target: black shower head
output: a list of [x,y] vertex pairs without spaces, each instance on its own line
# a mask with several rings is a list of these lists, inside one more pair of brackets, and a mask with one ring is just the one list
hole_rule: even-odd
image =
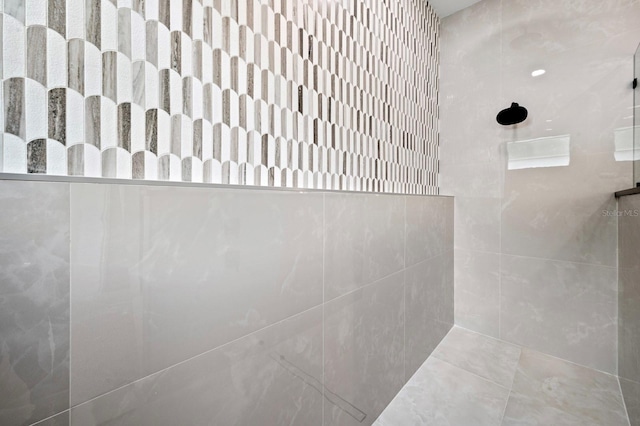
[[505,126],[510,125],[517,124],[523,122],[528,117],[528,113],[527,109],[514,102],[509,108],[503,110],[497,115],[497,119],[498,123]]

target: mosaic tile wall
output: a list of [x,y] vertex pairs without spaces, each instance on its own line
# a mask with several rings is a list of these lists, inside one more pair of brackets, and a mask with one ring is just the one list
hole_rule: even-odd
[[1,114],[2,142],[0,172],[140,179],[428,194],[437,194],[438,154],[438,19],[425,0],[246,0],[4,0],[2,14]]

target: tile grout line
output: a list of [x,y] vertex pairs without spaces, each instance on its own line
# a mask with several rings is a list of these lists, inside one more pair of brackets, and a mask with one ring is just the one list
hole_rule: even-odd
[[578,367],[583,368],[597,372],[603,374],[614,377],[619,377],[615,375],[615,374],[597,369],[592,367],[576,363],[572,361],[550,354],[522,345],[505,340],[493,337],[477,331],[471,330],[461,326],[456,325],[455,327],[458,327],[470,332],[495,340],[508,344],[519,347],[522,349],[526,349],[533,352],[564,362],[571,364]]
[[316,305],[303,311],[251,332],[211,349],[191,357],[149,374],[113,389],[91,398],[78,404],[69,407],[69,410],[81,406],[110,394],[147,379],[153,376],[164,373],[181,365],[189,362],[232,344],[236,343],[241,340],[264,331],[269,328],[276,326],[293,319],[299,317],[323,306],[324,305]]
[[629,426],[631,426],[630,420],[629,413],[627,408],[625,399],[624,394],[621,387],[620,377],[618,376],[617,378],[618,386],[620,393],[624,410],[626,415],[627,421]]

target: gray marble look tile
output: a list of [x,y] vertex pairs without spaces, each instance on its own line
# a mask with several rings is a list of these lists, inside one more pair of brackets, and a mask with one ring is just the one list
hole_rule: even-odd
[[453,275],[453,252],[448,252],[408,268],[405,272],[406,280],[405,300],[406,312],[405,338],[406,354],[406,367],[405,378],[410,377],[427,358],[454,324]]
[[152,21],[146,21],[146,46],[145,53],[146,61],[148,62],[157,68],[158,66],[158,21]]
[[64,38],[66,38],[66,0],[48,0],[48,4],[47,11],[48,13],[47,26],[60,34]]
[[25,137],[25,78],[11,78],[4,81],[3,87],[4,105],[4,131],[24,139]]
[[456,249],[462,249],[496,253],[500,253],[501,211],[501,198],[455,196],[455,245]]
[[640,426],[640,383],[622,378],[619,379],[624,399],[625,405],[631,426]]
[[431,356],[416,373],[376,421],[375,426],[429,426],[433,425],[452,426],[495,426],[500,424],[509,393],[509,390],[479,377],[471,373]]
[[455,302],[455,322],[459,326],[497,338],[501,337],[499,324],[500,308],[500,254],[457,249],[455,249],[455,290],[454,294]]
[[322,303],[322,194],[241,191],[229,189],[119,186],[110,185],[74,184],[72,188],[72,280],[84,284],[73,289],[71,400],[76,404],[150,374]]
[[102,95],[110,99],[114,102],[117,102],[117,52],[113,51],[107,51],[102,54]]
[[70,426],[70,415],[68,410],[59,414],[41,421],[32,425],[33,426]]
[[403,273],[400,272],[346,295],[333,300],[325,304],[324,370],[326,390],[325,395],[325,425],[369,425],[373,422],[404,384],[404,344]]
[[25,0],[3,0],[3,12],[15,18],[19,21],[24,24],[25,22]]
[[131,103],[123,103],[118,105],[117,111],[118,117],[118,146],[126,150],[127,152],[131,150]]
[[506,409],[505,424],[514,425],[552,424],[624,426],[628,424],[617,378],[613,376],[580,366],[530,350],[523,348],[512,390],[512,396]]
[[118,9],[118,29],[117,27],[118,34],[117,38],[118,42],[118,51],[126,56],[131,60],[131,46],[132,42],[131,25],[131,9],[122,7]]
[[322,426],[322,307],[317,307],[228,344],[73,408],[71,412],[72,424],[91,426],[112,424],[138,426],[207,425],[281,425]]
[[86,41],[91,43],[99,49],[101,48],[101,1],[87,0],[85,1],[86,37]]
[[404,263],[404,198],[393,196],[374,196],[358,194],[325,194],[326,237],[325,254],[325,300],[329,300],[359,288],[403,269]]
[[29,26],[27,29],[27,77],[37,81],[45,87],[47,86],[47,50],[47,28],[43,26]]
[[29,424],[51,416],[68,408],[69,400],[69,211],[69,185],[64,183],[51,183],[8,181],[0,181],[0,424],[9,426]]
[[618,244],[619,252],[618,267],[628,269],[634,268],[640,269],[640,259],[638,252],[640,245],[640,215],[640,195],[621,197],[618,202],[618,211],[623,215],[618,218],[618,231],[619,239]]
[[626,176],[620,169],[620,165],[608,154],[572,156],[570,167],[534,168],[507,171],[505,186],[505,196],[502,207],[501,245],[502,253],[616,267],[617,228],[617,217],[602,212],[616,210],[616,201],[612,194],[626,183]]
[[56,88],[48,91],[48,137],[59,142],[64,145],[66,145],[66,132],[67,115],[66,111],[67,103],[67,88]]
[[68,174],[71,176],[84,176],[84,164],[85,144],[78,144],[69,147],[67,151],[67,160]]
[[158,109],[152,109],[147,111],[146,110],[145,131],[146,137],[145,146],[145,150],[157,155],[158,128],[157,127],[158,113]]
[[85,44],[84,40],[78,39],[73,39],[68,41],[68,60],[67,64],[69,88],[74,90],[84,96],[84,78],[85,68],[84,66]]
[[452,250],[454,234],[453,224],[454,214],[454,199],[442,197],[406,197],[406,266],[410,266],[438,255]]
[[434,351],[433,356],[477,375],[504,387],[510,389],[512,384],[521,351],[520,347],[480,334],[457,327],[454,327]]
[[47,139],[37,139],[27,143],[27,172],[35,174],[44,174],[47,170]]
[[505,340],[542,351],[546,353],[606,372],[616,372],[617,314],[616,310],[617,290],[616,269],[593,265],[502,255],[501,286],[501,337]]
[[92,145],[100,149],[101,145],[101,100],[99,96],[91,96],[86,98],[85,103],[85,117],[84,121],[85,131],[85,143]]

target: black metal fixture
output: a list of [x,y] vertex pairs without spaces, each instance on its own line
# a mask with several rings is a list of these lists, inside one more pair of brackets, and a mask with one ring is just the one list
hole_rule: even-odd
[[636,89],[638,85],[638,79],[636,78],[635,77],[632,83],[633,90],[634,89]]
[[528,113],[527,109],[514,102],[510,107],[501,111],[497,116],[497,120],[499,124],[507,126],[520,123],[526,120]]

